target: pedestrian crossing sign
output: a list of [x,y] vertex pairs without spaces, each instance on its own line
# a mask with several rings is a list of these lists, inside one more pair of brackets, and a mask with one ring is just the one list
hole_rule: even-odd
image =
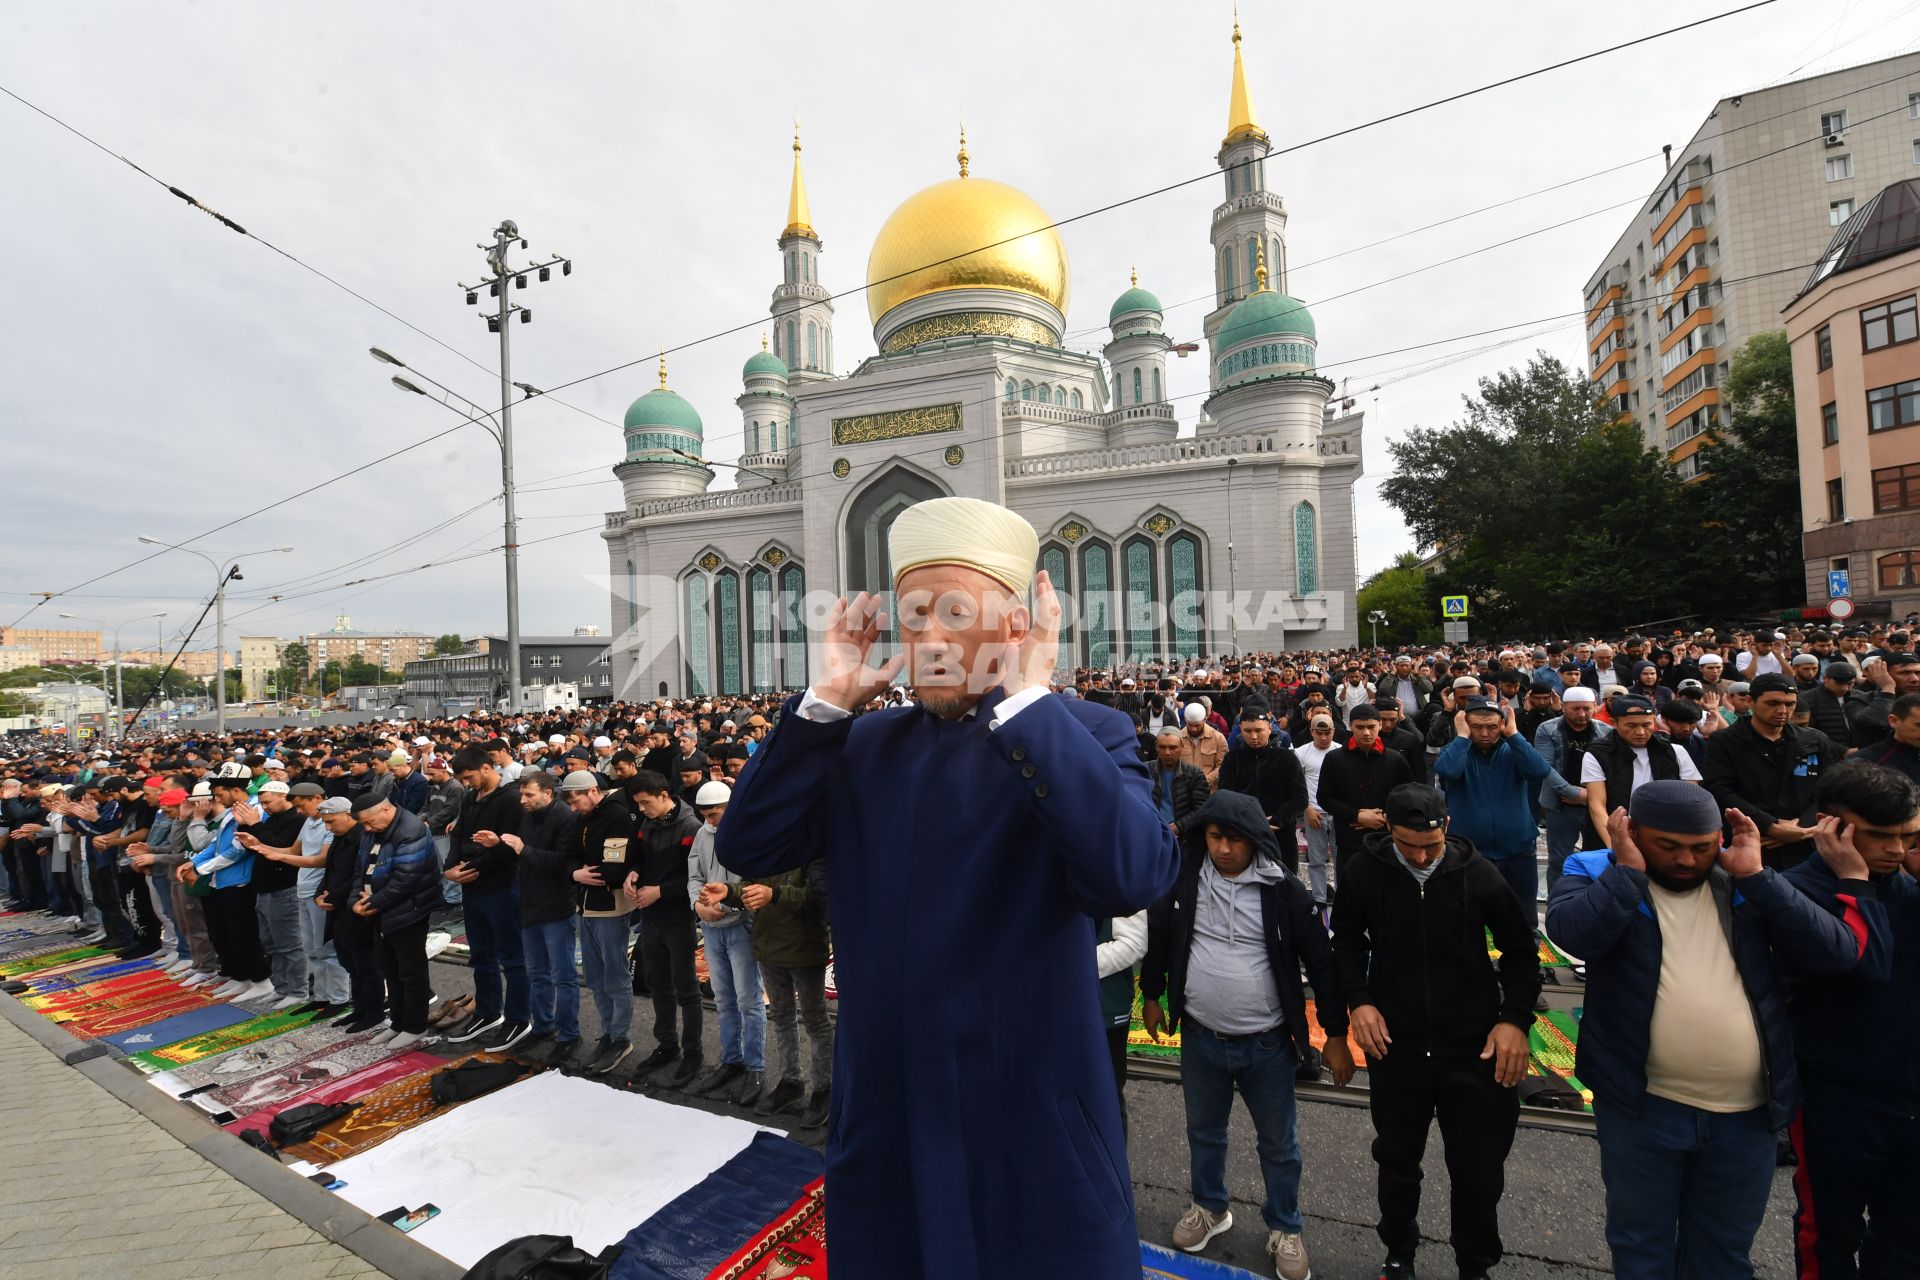
[[1464,595],[1452,595],[1441,597],[1443,619],[1464,619],[1469,616],[1468,605],[1468,597]]

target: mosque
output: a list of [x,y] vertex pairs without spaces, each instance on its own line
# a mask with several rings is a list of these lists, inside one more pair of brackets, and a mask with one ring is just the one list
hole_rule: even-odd
[[877,353],[846,374],[835,372],[833,299],[822,281],[823,239],[812,223],[797,134],[787,220],[777,239],[782,275],[770,305],[772,341],[746,359],[737,404],[745,431],[736,489],[712,492],[700,413],[668,385],[667,372],[625,412],[625,458],[615,466],[626,505],[606,516],[616,689],[629,698],[777,690],[805,685],[809,642],[802,597],[888,589],[888,530],[901,509],[927,498],[957,494],[998,502],[1028,518],[1040,535],[1040,565],[1071,600],[1059,666],[1113,669],[1242,651],[1332,648],[1356,643],[1353,487],[1361,472],[1363,413],[1345,412],[1315,365],[1317,330],[1305,304],[1287,295],[1286,207],[1264,168],[1271,146],[1248,95],[1237,21],[1227,130],[1216,157],[1225,187],[1209,227],[1217,303],[1204,322],[1211,385],[1191,435],[1184,435],[1166,389],[1166,357],[1186,354],[1164,330],[1162,303],[1136,280],[1114,300],[1100,356],[1063,346],[1069,290],[1068,255],[1050,216],[1025,192],[972,173],[963,132],[956,176],[910,195],[881,226],[868,258],[866,293]]

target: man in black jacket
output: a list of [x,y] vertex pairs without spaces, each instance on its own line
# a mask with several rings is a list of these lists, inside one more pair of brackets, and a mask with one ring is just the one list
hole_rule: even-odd
[[526,960],[529,991],[529,1035],[517,1045],[524,1054],[553,1045],[552,1054],[570,1059],[579,1042],[579,984],[575,956],[578,934],[575,922],[572,871],[579,863],[578,821],[566,805],[556,803],[552,775],[537,770],[522,775],[517,788],[523,812],[520,832],[501,834],[501,842],[516,856],[522,950]]
[[1823,733],[1844,748],[1860,744],[1853,723],[1854,714],[1865,711],[1873,700],[1867,692],[1856,688],[1857,674],[1850,663],[1842,659],[1827,663],[1818,683],[1810,689],[1800,690],[1801,707],[1808,711],[1809,726]]
[[[1350,861],[1333,908],[1333,948],[1341,987],[1351,1007],[1354,1039],[1367,1057],[1380,1204],[1379,1234],[1388,1251],[1381,1277],[1411,1278],[1419,1235],[1417,1222],[1424,1152],[1430,1124],[1438,1116],[1451,1178],[1453,1246],[1462,1280],[1485,1276],[1503,1255],[1496,1212],[1518,1116],[1517,1084],[1525,1075],[1539,972],[1532,921],[1498,869],[1480,857],[1469,840],[1447,835],[1447,805],[1440,791],[1416,784],[1397,787],[1386,799],[1387,830],[1368,835],[1361,854]],[[1503,955],[1498,970],[1486,952],[1488,930]]]
[[[585,768],[567,774],[558,791],[576,817],[578,849],[571,877],[579,894],[581,959],[584,981],[594,1000],[603,1034],[583,1065],[588,1073],[605,1074],[619,1064],[631,1050],[629,1030],[634,1000],[627,958],[630,910],[619,887],[638,855],[637,825],[623,795],[602,793],[597,774]],[[548,1059],[557,1066],[573,1052],[556,1044]]]
[[1388,750],[1400,754],[1408,766],[1411,781],[1424,783],[1428,781],[1427,768],[1428,760],[1424,738],[1406,717],[1399,702],[1391,698],[1379,698],[1375,704],[1380,720],[1380,736]]
[[1369,833],[1386,830],[1385,800],[1395,788],[1414,780],[1403,757],[1387,748],[1379,737],[1380,711],[1364,704],[1354,710],[1346,749],[1329,755],[1322,764],[1318,789],[1319,803],[1331,819],[1336,838],[1335,869],[1335,893],[1344,884],[1349,864]]
[[672,1071],[663,1073],[659,1083],[681,1088],[698,1075],[703,1064],[701,997],[694,968],[695,918],[686,888],[688,859],[694,835],[703,823],[689,804],[671,795],[664,776],[642,772],[626,785],[641,816],[639,863],[628,872],[622,889],[626,902],[640,912],[641,928],[636,950],[654,1006],[656,1048],[634,1068],[634,1079],[674,1063]]
[[392,1036],[388,1042],[404,1049],[422,1040],[427,1034],[427,1012],[432,994],[425,945],[430,915],[441,900],[432,838],[416,814],[397,808],[388,797],[365,793],[353,802],[352,812],[363,831],[361,863],[366,872],[358,894],[349,909],[364,920],[377,921],[380,937],[380,963],[388,985]]
[[1761,833],[1765,865],[1785,871],[1813,853],[1813,828],[1817,813],[1817,787],[1822,771],[1842,760],[1846,750],[1820,731],[1790,724],[1798,695],[1792,678],[1772,672],[1749,682],[1753,703],[1751,716],[1708,737],[1703,782],[1723,809],[1738,809],[1754,822]]
[[474,1014],[446,1034],[450,1044],[477,1042],[480,1048],[512,1047],[530,1029],[527,975],[520,931],[515,859],[500,838],[520,831],[522,811],[517,794],[503,785],[498,769],[485,746],[469,745],[455,754],[450,767],[467,792],[450,834],[451,842],[445,878],[461,886],[463,915],[474,985]]
[[1873,686],[1865,703],[1850,713],[1853,731],[1852,746],[1865,747],[1886,741],[1891,735],[1889,720],[1893,701],[1901,695],[1920,693],[1920,656],[1910,652],[1897,652],[1864,659],[1862,678]]
[[1304,771],[1291,749],[1279,747],[1272,742],[1272,727],[1264,705],[1250,701],[1241,711],[1240,745],[1229,750],[1222,763],[1217,790],[1237,792],[1254,798],[1278,836],[1281,860],[1290,872],[1298,874],[1298,845],[1293,833],[1307,807],[1307,792]]
[[343,796],[330,796],[320,801],[318,816],[333,838],[328,846],[323,881],[314,901],[329,914],[336,957],[349,974],[351,1011],[332,1020],[352,1035],[382,1026],[387,1018],[386,982],[381,971],[378,922],[355,913],[349,908],[360,896],[366,873],[362,832],[351,813],[351,803]]
[[1210,791],[1204,771],[1182,761],[1182,731],[1170,723],[1155,735],[1153,743],[1155,759],[1149,770],[1153,781],[1152,801],[1163,820],[1178,834],[1184,829],[1182,824],[1209,799]]
[[1613,734],[1595,738],[1582,755],[1578,783],[1586,790],[1589,818],[1595,830],[1604,830],[1609,815],[1616,809],[1627,808],[1634,790],[1650,781],[1700,781],[1700,774],[1689,753],[1666,736],[1655,733],[1655,709],[1648,699],[1635,695],[1623,695],[1612,702]]
[[1266,1192],[1261,1214],[1269,1231],[1268,1254],[1279,1276],[1302,1280],[1310,1275],[1298,1198],[1301,1163],[1295,1128],[1295,1069],[1310,1052],[1306,1002],[1299,975],[1304,961],[1316,996],[1315,1014],[1327,1036],[1324,1058],[1339,1085],[1348,1082],[1355,1068],[1346,1040],[1347,1021],[1330,947],[1307,888],[1278,865],[1282,845],[1253,798],[1222,790],[1196,812],[1182,841],[1182,870],[1173,892],[1150,911],[1148,950],[1142,974],[1143,1016],[1149,1035],[1158,1040],[1162,1027],[1183,1031],[1181,1080],[1185,1097],[1193,1204],[1172,1231],[1175,1246],[1194,1253],[1232,1225],[1225,1177],[1228,1121],[1236,1087],[1254,1121]]

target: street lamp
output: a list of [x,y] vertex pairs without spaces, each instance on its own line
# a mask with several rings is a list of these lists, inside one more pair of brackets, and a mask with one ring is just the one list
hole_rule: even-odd
[[[511,429],[502,416],[501,427],[490,421],[496,411],[487,410],[379,347],[371,347],[368,352],[377,362],[405,369],[442,392],[438,398],[409,379],[395,374],[390,380],[395,387],[411,394],[420,395],[486,430],[495,440],[500,452],[504,508],[504,550],[507,626],[509,711],[519,711],[521,674],[517,524]],[[447,397],[457,398],[474,410],[470,415],[449,401]]]
[[238,561],[248,556],[273,553],[290,553],[295,549],[289,545],[267,548],[237,556],[222,564],[202,552],[187,546],[168,543],[143,533],[136,539],[141,543],[185,552],[202,558],[214,569],[216,576],[215,604],[216,610],[216,660],[215,681],[216,735],[224,736],[226,729],[224,622],[224,589],[227,581],[243,579],[238,571]]
[[1388,621],[1387,616],[1384,611],[1375,609],[1369,612],[1368,618],[1373,627],[1373,648],[1378,649],[1377,629],[1379,625]]
[[133,622],[162,619],[168,615],[164,612],[138,617],[117,625],[61,611],[58,616],[63,619],[82,621],[109,628],[113,635],[114,686],[111,698],[114,726],[114,739],[124,738],[124,725],[121,720],[124,710],[122,678],[120,628]]

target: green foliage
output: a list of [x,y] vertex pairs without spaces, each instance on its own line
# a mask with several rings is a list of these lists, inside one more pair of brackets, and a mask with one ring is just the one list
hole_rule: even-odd
[[1356,597],[1360,637],[1370,645],[1377,631],[1367,616],[1375,610],[1385,613],[1388,620],[1377,628],[1380,645],[1387,647],[1439,639],[1440,635],[1438,592],[1432,579],[1419,568],[1420,557],[1412,553],[1402,553],[1391,565],[1368,578],[1360,587]]
[[1800,490],[1791,355],[1784,330],[1755,335],[1735,354],[1724,389],[1727,432],[1710,431],[1701,450],[1702,477],[1687,488],[1701,529],[1691,559],[1704,568],[1695,590],[1705,599],[1737,607],[1729,593],[1745,601],[1747,611],[1789,607],[1804,599],[1806,588],[1799,530]]
[[437,655],[450,655],[459,653],[464,647],[464,640],[456,633],[447,633],[436,638],[433,651]]
[[123,668],[122,681],[125,707],[129,713],[152,696],[148,704],[150,709],[164,699],[176,699],[203,694],[207,688],[206,683],[178,670],[168,672],[162,686],[160,667],[130,667]]

